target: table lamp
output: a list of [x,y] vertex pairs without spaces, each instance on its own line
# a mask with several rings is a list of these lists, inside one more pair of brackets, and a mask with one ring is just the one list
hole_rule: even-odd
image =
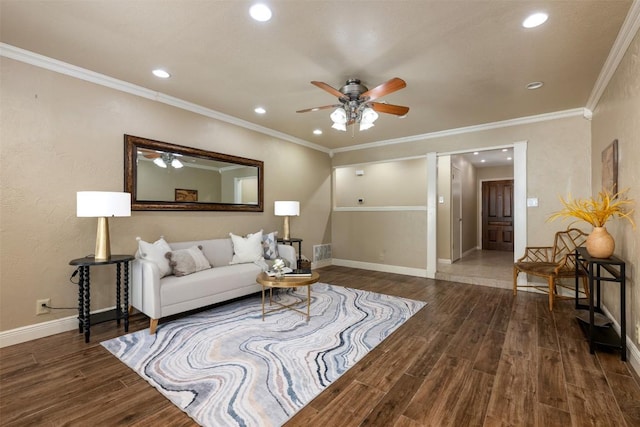
[[109,260],[111,255],[109,234],[108,217],[127,217],[131,216],[131,193],[119,192],[91,191],[81,191],[77,193],[77,217],[97,217],[98,221],[95,252],[94,256],[96,260]]
[[297,201],[275,201],[274,208],[274,212],[276,216],[284,216],[284,233],[283,240],[290,240],[289,216],[299,216],[300,211],[299,202]]

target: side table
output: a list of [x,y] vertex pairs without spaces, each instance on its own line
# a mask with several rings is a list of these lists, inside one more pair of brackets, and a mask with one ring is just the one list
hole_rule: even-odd
[[[69,264],[78,267],[79,274],[78,291],[78,311],[79,333],[84,332],[86,344],[90,341],[90,328],[91,324],[95,324],[116,319],[118,325],[120,325],[120,320],[124,319],[125,332],[128,332],[129,322],[129,315],[128,311],[129,299],[129,271],[130,263],[135,257],[131,255],[112,255],[108,260],[97,260],[93,257],[87,257],[71,260]],[[93,314],[90,313],[90,267],[111,264],[116,264],[116,309]],[[122,266],[124,263],[124,310],[120,304],[121,298],[121,286]]]
[[301,256],[302,255],[301,250],[301,245],[303,240],[300,238],[288,238],[290,239],[277,238],[277,242],[279,243],[288,244],[292,246],[296,242],[298,246],[297,259],[297,264],[296,268],[300,268],[300,264],[302,259]]
[[[575,309],[589,309],[589,319],[588,323],[578,317],[578,321],[589,342],[590,353],[594,354],[595,346],[599,345],[614,348],[621,350],[621,360],[626,362],[626,332],[625,269],[625,262],[614,256],[607,258],[599,258],[591,257],[584,247],[578,247],[575,252],[576,260],[576,276]],[[603,327],[594,326],[594,312],[602,313],[601,304],[601,282],[611,282],[620,283],[620,338],[611,326]],[[585,305],[578,302],[578,273],[581,269],[588,275],[589,291],[589,304]],[[594,293],[594,283],[597,285]],[[606,276],[603,271],[608,272]]]

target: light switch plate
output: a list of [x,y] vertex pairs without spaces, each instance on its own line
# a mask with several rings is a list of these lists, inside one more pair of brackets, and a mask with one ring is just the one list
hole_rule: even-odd
[[538,207],[538,198],[534,197],[532,198],[527,198],[527,207]]

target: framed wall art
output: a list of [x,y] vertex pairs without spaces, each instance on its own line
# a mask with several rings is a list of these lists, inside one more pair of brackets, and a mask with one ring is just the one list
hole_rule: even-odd
[[198,191],[190,189],[175,189],[175,202],[198,202]]
[[618,186],[618,140],[616,139],[603,150],[602,155],[602,190],[615,194],[619,191]]

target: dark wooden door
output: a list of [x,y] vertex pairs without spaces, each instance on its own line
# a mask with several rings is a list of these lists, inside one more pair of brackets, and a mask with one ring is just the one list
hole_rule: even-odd
[[513,251],[514,244],[513,211],[513,180],[504,180],[502,181],[485,181],[482,185],[482,249],[489,250]]

